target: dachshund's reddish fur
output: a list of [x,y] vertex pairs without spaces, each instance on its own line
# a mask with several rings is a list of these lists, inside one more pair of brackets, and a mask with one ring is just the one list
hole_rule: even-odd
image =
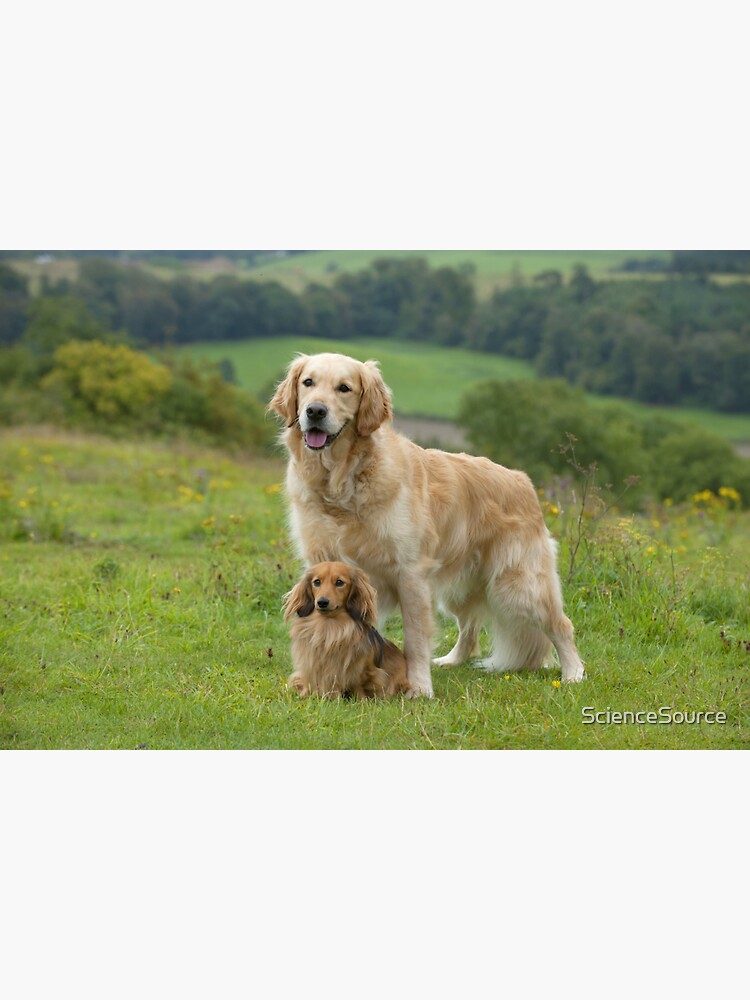
[[290,622],[294,671],[288,680],[289,687],[303,696],[315,694],[331,697],[347,696],[360,698],[383,697],[408,691],[406,659],[400,649],[376,631],[377,608],[375,592],[363,571],[341,562],[326,562],[314,565],[285,597],[285,619]]

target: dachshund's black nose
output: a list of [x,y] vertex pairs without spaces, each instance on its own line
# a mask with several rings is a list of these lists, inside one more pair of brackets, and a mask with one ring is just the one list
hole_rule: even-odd
[[321,403],[312,403],[306,407],[306,415],[311,421],[322,422],[327,417],[328,411],[327,407]]
[[330,603],[329,598],[325,597],[318,598],[316,603],[318,608],[323,610],[327,609]]

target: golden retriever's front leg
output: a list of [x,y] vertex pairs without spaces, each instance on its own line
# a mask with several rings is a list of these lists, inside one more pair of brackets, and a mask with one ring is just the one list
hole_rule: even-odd
[[407,662],[408,679],[410,686],[408,697],[433,696],[433,689],[431,677],[431,657],[434,622],[431,592],[428,585],[423,579],[411,577],[402,581],[399,591],[399,601],[402,613],[404,633],[404,652]]

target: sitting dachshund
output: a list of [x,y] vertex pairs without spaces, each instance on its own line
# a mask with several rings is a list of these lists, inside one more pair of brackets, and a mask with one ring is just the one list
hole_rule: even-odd
[[312,566],[284,600],[285,620],[290,621],[294,671],[287,684],[302,696],[318,694],[330,697],[383,697],[409,691],[405,656],[396,645],[380,635],[374,626],[377,615],[376,595],[364,572],[341,562],[326,562]]

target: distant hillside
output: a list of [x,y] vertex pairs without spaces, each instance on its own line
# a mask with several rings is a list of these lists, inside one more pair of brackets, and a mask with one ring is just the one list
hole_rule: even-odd
[[107,257],[123,264],[135,265],[160,278],[168,280],[180,275],[206,280],[225,274],[257,281],[277,281],[295,293],[301,293],[311,281],[330,286],[337,275],[364,270],[373,260],[384,257],[402,259],[417,256],[425,258],[432,267],[473,268],[477,296],[486,300],[496,289],[504,289],[520,279],[529,279],[542,272],[559,271],[567,276],[577,264],[583,264],[596,279],[640,277],[645,273],[661,273],[671,263],[672,251],[590,251],[432,250],[210,251],[164,251],[32,251],[17,254],[4,250],[0,256],[28,278],[35,293],[45,277],[54,282],[61,279],[77,280],[79,261],[95,256]]
[[632,276],[623,269],[628,261],[660,260],[666,268],[671,260],[671,251],[566,251],[458,250],[326,250],[309,252],[298,256],[279,258],[261,262],[246,276],[262,280],[277,280],[295,292],[301,292],[311,281],[329,285],[338,274],[363,270],[378,258],[401,259],[423,257],[432,268],[471,268],[474,274],[477,294],[480,299],[488,298],[496,289],[505,289],[519,279],[528,279],[547,271],[559,271],[567,276],[577,264],[583,264],[596,279]]

